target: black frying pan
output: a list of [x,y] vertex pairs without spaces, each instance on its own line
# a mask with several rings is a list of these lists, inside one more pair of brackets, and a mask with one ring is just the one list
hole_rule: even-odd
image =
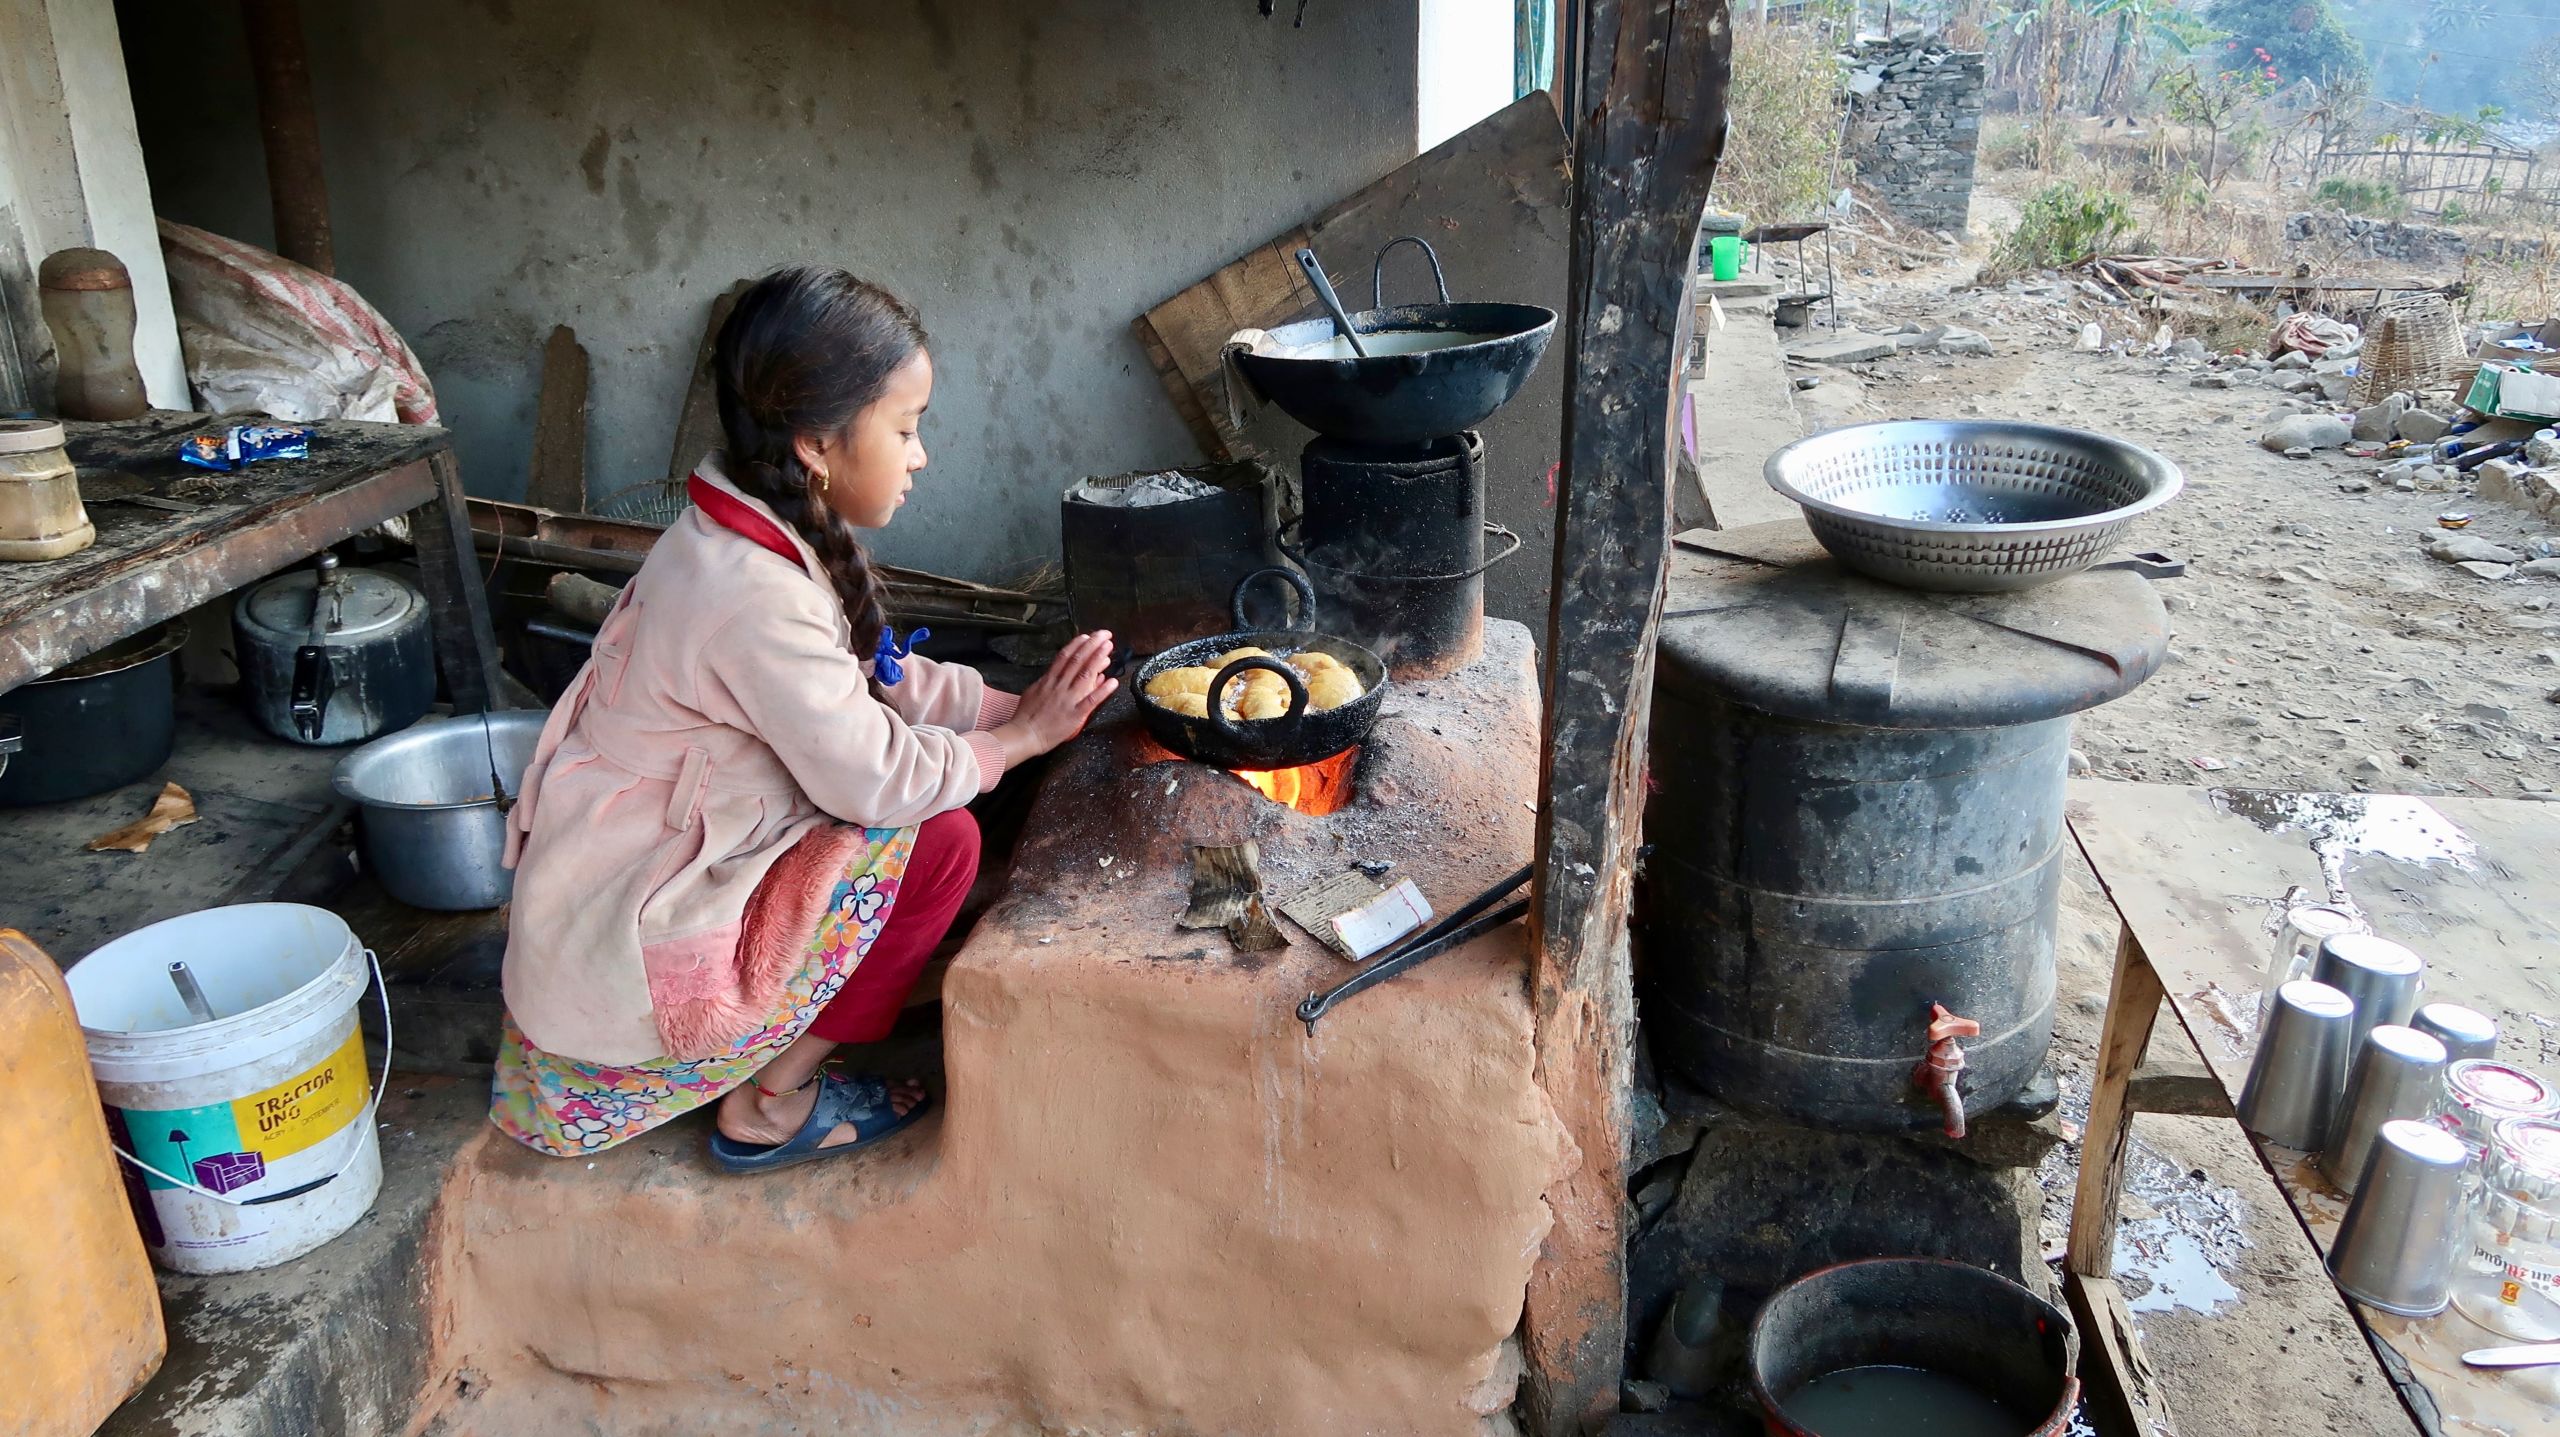
[[[1386,669],[1377,655],[1360,645],[1311,631],[1315,620],[1314,595],[1306,579],[1291,569],[1275,567],[1258,570],[1238,582],[1230,604],[1236,631],[1189,641],[1159,653],[1139,670],[1135,683],[1137,707],[1152,737],[1180,756],[1222,768],[1258,770],[1284,769],[1321,762],[1365,741],[1376,720],[1386,686]],[[1317,651],[1331,655],[1355,674],[1366,690],[1359,699],[1333,710],[1311,710],[1304,681],[1293,667],[1271,658],[1248,657],[1224,666],[1210,684],[1206,718],[1192,718],[1159,705],[1146,695],[1148,683],[1171,669],[1203,665],[1237,647],[1257,647],[1279,652]],[[1285,716],[1262,720],[1228,720],[1220,700],[1231,685],[1253,669],[1276,673],[1290,690],[1290,706]],[[1310,627],[1281,631],[1250,631],[1244,612],[1245,592],[1259,579],[1276,575],[1286,580],[1300,598],[1299,623]]]
[[[1411,445],[1474,427],[1515,396],[1538,363],[1556,327],[1556,312],[1539,306],[1509,303],[1451,303],[1436,253],[1418,236],[1402,236],[1382,247],[1373,265],[1373,307],[1346,317],[1371,353],[1362,358],[1333,353],[1338,328],[1331,316],[1282,325],[1268,331],[1274,347],[1268,352],[1237,351],[1236,362],[1255,389],[1290,416],[1321,434],[1372,444]],[[1388,250],[1408,241],[1421,247],[1431,262],[1439,303],[1384,306],[1381,270]],[[1323,273],[1308,250],[1300,250],[1301,261],[1320,284]]]

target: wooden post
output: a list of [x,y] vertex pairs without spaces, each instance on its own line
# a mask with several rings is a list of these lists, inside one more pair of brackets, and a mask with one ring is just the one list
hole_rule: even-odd
[[325,274],[335,274],[327,189],[298,0],[242,0],[241,7],[265,153],[277,254]]
[[428,463],[437,483],[436,497],[407,515],[422,582],[429,604],[433,643],[448,692],[457,713],[477,713],[499,708],[505,694],[485,582],[478,568],[467,505],[455,457],[450,449],[434,454]]
[[1626,928],[1644,788],[1645,734],[1669,532],[1676,374],[1688,344],[1698,225],[1724,141],[1731,48],[1728,0],[1585,0],[1579,34],[1573,229],[1564,363],[1571,378],[1558,483],[1555,577],[1545,656],[1545,722],[1534,897],[1532,994],[1540,1079],[1576,1147],[1575,1167],[1548,1196],[1555,1218],[1526,1295],[1527,1409],[1534,1427],[1549,1437],[1592,1431],[1616,1409],[1626,1338],[1626,1179],[1633,1015]]

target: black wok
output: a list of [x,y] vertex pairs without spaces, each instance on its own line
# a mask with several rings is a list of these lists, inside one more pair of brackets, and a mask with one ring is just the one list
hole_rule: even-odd
[[[1183,757],[1226,769],[1271,770],[1321,762],[1365,741],[1376,720],[1386,685],[1386,669],[1379,657],[1364,647],[1305,628],[1277,631],[1250,630],[1243,612],[1245,593],[1256,580],[1275,575],[1287,581],[1300,600],[1299,623],[1311,626],[1315,621],[1314,595],[1305,578],[1291,570],[1275,567],[1255,571],[1237,584],[1230,607],[1237,631],[1188,641],[1160,653],[1141,668],[1135,682],[1137,707],[1149,732],[1159,743]],[[1303,678],[1291,666],[1271,658],[1248,657],[1223,667],[1211,684],[1205,718],[1192,718],[1159,705],[1147,696],[1147,686],[1166,671],[1205,664],[1237,647],[1258,647],[1280,652],[1318,651],[1331,655],[1355,674],[1365,688],[1360,698],[1333,710],[1312,710]],[[1266,720],[1228,720],[1219,697],[1254,669],[1278,674],[1291,693],[1286,715]]]
[[[1354,358],[1330,316],[1270,329],[1271,353],[1237,349],[1236,363],[1253,387],[1291,417],[1321,434],[1373,444],[1413,444],[1470,429],[1513,398],[1541,359],[1556,325],[1556,312],[1536,305],[1491,302],[1451,303],[1436,253],[1418,236],[1403,236],[1382,247],[1373,266],[1373,307],[1347,317],[1370,354]],[[1429,256],[1439,296],[1437,304],[1384,306],[1379,287],[1386,252],[1410,241]],[[1454,343],[1447,336],[1473,336]]]

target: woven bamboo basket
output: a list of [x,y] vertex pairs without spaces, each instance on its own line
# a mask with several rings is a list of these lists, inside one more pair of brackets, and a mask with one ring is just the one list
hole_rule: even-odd
[[2457,318],[2443,295],[2431,293],[2398,297],[2379,306],[2360,358],[2350,398],[2358,407],[2374,404],[2396,391],[2413,395],[2449,384],[2466,359]]

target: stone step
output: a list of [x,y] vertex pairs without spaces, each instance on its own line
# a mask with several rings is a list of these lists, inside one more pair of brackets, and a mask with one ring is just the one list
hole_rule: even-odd
[[378,1113],[384,1172],[382,1191],[368,1214],[342,1235],[300,1259],[261,1271],[215,1276],[159,1275],[170,1346],[159,1372],[100,1428],[100,1437],[389,1437],[404,1431],[431,1380],[427,1233],[445,1173],[463,1144],[484,1129],[488,1098],[484,1081],[396,1074]]

